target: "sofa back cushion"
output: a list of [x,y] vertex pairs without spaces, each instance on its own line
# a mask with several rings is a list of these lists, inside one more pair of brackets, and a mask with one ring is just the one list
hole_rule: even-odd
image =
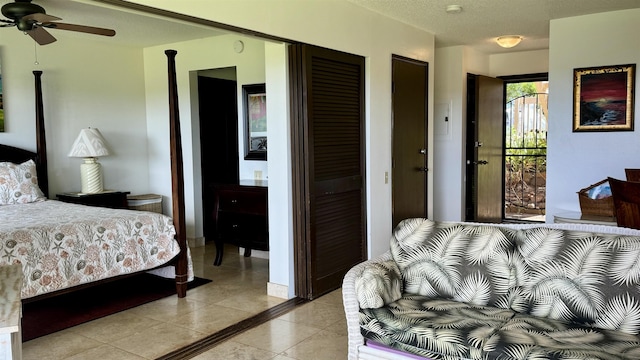
[[640,237],[585,232],[537,227],[525,230],[506,230],[507,235],[516,239],[518,252],[525,261],[526,265],[517,278],[518,296],[513,302],[520,304],[528,304],[525,312],[533,315],[571,321],[607,329],[618,330],[637,335],[640,330]]
[[514,249],[515,243],[512,237],[507,236],[504,229],[495,226],[454,223],[439,223],[426,219],[416,218],[403,220],[395,229],[391,242],[391,253],[403,276],[404,288],[406,293],[445,298],[476,305],[486,305],[504,308],[512,308],[512,299],[522,299],[513,293],[518,290],[517,283],[518,267],[523,268],[523,260]]

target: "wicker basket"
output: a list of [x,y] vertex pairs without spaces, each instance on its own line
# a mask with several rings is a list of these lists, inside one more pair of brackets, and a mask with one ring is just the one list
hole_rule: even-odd
[[159,213],[162,213],[162,196],[155,194],[144,194],[140,195],[130,195],[127,197],[129,209],[143,211],[147,211]]
[[615,210],[613,202],[613,197],[610,196],[605,198],[599,199],[592,199],[588,197],[588,191],[593,188],[609,181],[605,179],[597,183],[593,184],[586,188],[580,190],[578,193],[579,202],[582,214],[585,215],[601,216],[606,217],[615,217]]

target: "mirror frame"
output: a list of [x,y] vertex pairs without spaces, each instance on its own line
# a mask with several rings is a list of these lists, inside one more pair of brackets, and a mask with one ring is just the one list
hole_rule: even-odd
[[[266,88],[264,83],[260,84],[242,85],[243,95],[243,106],[245,121],[245,160],[267,160],[267,137],[266,133],[267,129],[266,106]],[[256,109],[255,101],[259,102]],[[253,106],[253,111],[250,110]]]

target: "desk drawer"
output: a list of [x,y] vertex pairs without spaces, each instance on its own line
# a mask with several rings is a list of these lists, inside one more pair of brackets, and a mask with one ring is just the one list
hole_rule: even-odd
[[218,236],[226,242],[236,245],[264,251],[268,251],[268,226],[266,217],[262,216],[241,214],[225,212],[219,212]]
[[219,211],[233,212],[246,214],[267,215],[267,195],[266,191],[248,191],[226,190],[219,190],[217,194],[219,198]]

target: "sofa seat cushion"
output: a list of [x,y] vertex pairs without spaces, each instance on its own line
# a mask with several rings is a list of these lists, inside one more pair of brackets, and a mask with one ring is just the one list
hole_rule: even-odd
[[484,358],[484,349],[492,335],[506,324],[516,314],[512,310],[468,304],[451,300],[430,298],[425,296],[404,294],[402,298],[382,308],[360,310],[361,333],[366,338],[393,348],[433,359],[477,359]]
[[527,359],[598,359],[605,360],[628,359],[640,359],[640,337],[620,331],[606,330],[578,325],[567,321],[545,318],[524,314],[517,314],[494,333],[486,343],[485,350],[489,353],[488,359],[512,360]]

